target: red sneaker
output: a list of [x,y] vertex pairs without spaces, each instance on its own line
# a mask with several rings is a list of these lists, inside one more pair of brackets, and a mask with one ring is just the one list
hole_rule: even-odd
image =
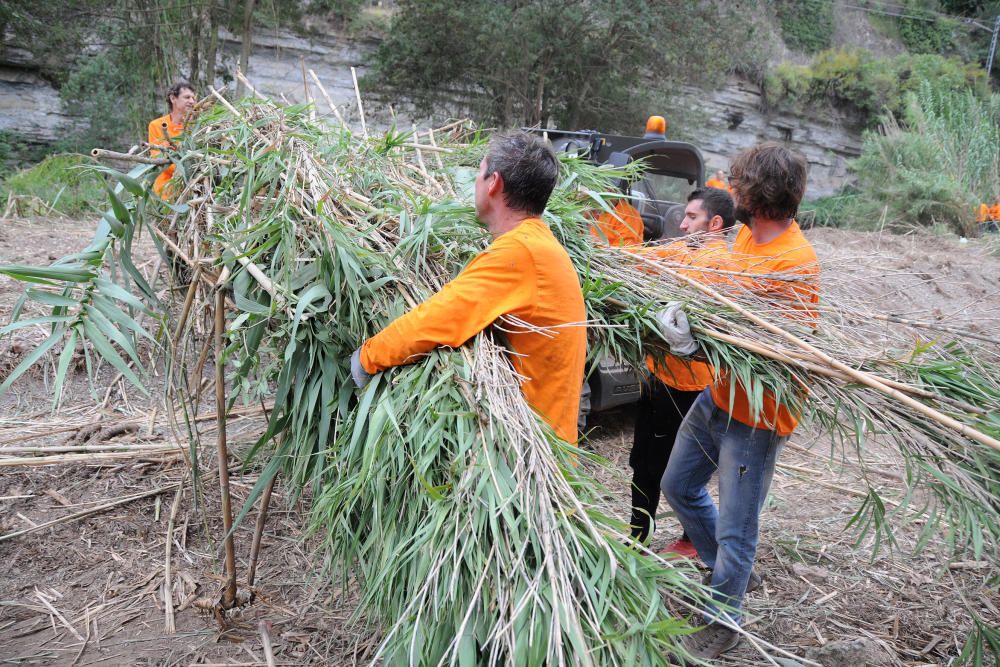
[[684,538],[680,538],[669,545],[660,552],[661,556],[668,560],[683,558],[694,560],[698,559],[698,554],[693,544]]

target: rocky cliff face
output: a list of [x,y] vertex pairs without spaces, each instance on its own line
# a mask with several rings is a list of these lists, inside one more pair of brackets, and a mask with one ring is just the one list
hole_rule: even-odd
[[761,141],[778,141],[786,144],[803,154],[809,162],[810,168],[806,197],[810,199],[831,194],[848,181],[847,161],[861,153],[861,135],[846,117],[831,113],[819,114],[815,117],[805,118],[790,114],[767,110],[758,87],[732,76],[722,88],[708,92],[693,88],[683,89],[679,96],[685,106],[701,116],[701,127],[692,133],[691,139],[701,150],[709,169],[726,169],[730,158],[738,152]]
[[31,53],[26,50],[8,47],[0,50],[0,132],[7,132],[17,136],[22,141],[39,144],[51,144],[75,127],[75,119],[62,111],[58,91],[40,76]]
[[[790,114],[766,111],[758,87],[734,77],[716,90],[682,89],[670,105],[683,107],[699,117],[689,138],[700,147],[710,168],[726,168],[730,157],[744,148],[766,139],[785,142],[804,154],[811,166],[807,196],[813,198],[833,193],[847,181],[846,161],[860,153],[860,135],[845,118],[829,114],[807,119]],[[282,31],[267,31],[256,36],[247,75],[256,88],[270,97],[296,102],[304,101],[303,71],[313,69],[339,113],[352,125],[360,124],[350,67],[355,67],[360,78],[377,43],[367,41],[348,40],[336,35],[307,39]],[[7,131],[36,143],[51,143],[71,129],[76,121],[61,110],[58,92],[40,77],[33,66],[30,52],[9,48],[0,52],[0,131]],[[240,50],[239,37],[223,32],[220,42],[220,65],[234,69]],[[385,125],[390,119],[386,109],[366,104],[366,120],[374,127]],[[321,114],[331,113],[326,100],[307,74],[310,92]]]

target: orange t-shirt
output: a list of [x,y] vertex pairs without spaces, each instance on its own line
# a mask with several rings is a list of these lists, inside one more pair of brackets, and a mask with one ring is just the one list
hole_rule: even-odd
[[996,202],[990,209],[990,220],[996,221],[1000,221],[1000,202]]
[[[182,123],[173,123],[170,114],[152,120],[148,126],[148,143],[156,145],[166,146],[170,143],[164,135],[164,126],[165,124],[168,138],[173,139],[182,134],[184,127]],[[153,185],[153,190],[157,195],[162,197],[163,189],[173,176],[175,169],[175,165],[171,164],[159,174]],[[153,149],[150,156],[155,158],[161,153]]]
[[[744,286],[771,300],[776,308],[781,308],[789,317],[798,317],[813,322],[819,316],[810,306],[819,303],[819,266],[817,257],[811,245],[802,233],[796,221],[774,240],[761,244],[754,243],[749,227],[743,226],[738,233],[733,246],[733,261],[738,271],[749,273],[781,273],[809,276],[807,280],[788,282],[774,280],[745,278],[738,281]],[[725,410],[736,420],[751,427],[773,430],[780,436],[790,435],[798,424],[798,415],[793,414],[785,405],[778,403],[771,391],[763,391],[762,411],[755,415],[751,409],[750,400],[744,387],[740,383],[733,384],[727,372],[711,385],[712,398],[719,408]]]
[[460,274],[429,299],[397,319],[362,345],[361,362],[367,372],[375,373],[394,366],[418,361],[420,356],[438,346],[458,347],[506,314],[517,319],[504,319],[501,325],[512,352],[511,360],[515,370],[524,378],[521,387],[529,404],[566,442],[576,442],[580,392],[583,380],[586,351],[586,314],[580,282],[570,258],[546,224],[537,218],[527,218],[512,230],[497,237],[487,249],[471,261]]
[[629,202],[620,198],[615,205],[613,212],[604,211],[596,219],[590,231],[595,238],[605,240],[612,246],[622,246],[642,244],[644,228],[641,215]]

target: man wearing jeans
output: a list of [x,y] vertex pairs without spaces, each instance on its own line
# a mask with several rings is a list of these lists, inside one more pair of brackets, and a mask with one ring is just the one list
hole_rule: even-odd
[[[799,421],[795,408],[779,403],[773,394],[765,390],[755,406],[750,399],[754,392],[724,371],[696,400],[682,423],[660,487],[706,566],[712,569],[711,586],[716,604],[705,610],[706,627],[682,640],[690,655],[709,661],[738,644],[740,634],[718,621],[725,620],[724,611],[735,624],[740,622],[740,608],[751,574],[759,536],[759,515],[767,495],[778,455]],[[730,260],[736,268],[733,280],[794,320],[812,322],[816,316],[819,270],[816,255],[794,219],[805,189],[807,166],[804,158],[777,144],[760,144],[735,156],[729,175],[737,218],[745,223],[737,235]],[[691,354],[694,341],[684,312],[675,303],[660,315],[662,332],[674,351]],[[716,471],[719,478],[719,505],[718,510],[707,490],[707,482]],[[797,278],[789,281],[780,280],[782,274]]]

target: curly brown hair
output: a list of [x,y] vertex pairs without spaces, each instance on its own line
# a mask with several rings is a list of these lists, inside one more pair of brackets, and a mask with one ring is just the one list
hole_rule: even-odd
[[196,92],[192,84],[183,80],[181,80],[174,83],[167,92],[166,96],[166,100],[168,104],[168,112],[173,110],[173,104],[171,100],[172,97],[179,97],[184,89]]
[[738,207],[754,217],[778,220],[792,218],[796,215],[805,191],[808,166],[804,157],[780,144],[769,142],[756,145],[736,155],[730,166],[730,184],[738,198]]

